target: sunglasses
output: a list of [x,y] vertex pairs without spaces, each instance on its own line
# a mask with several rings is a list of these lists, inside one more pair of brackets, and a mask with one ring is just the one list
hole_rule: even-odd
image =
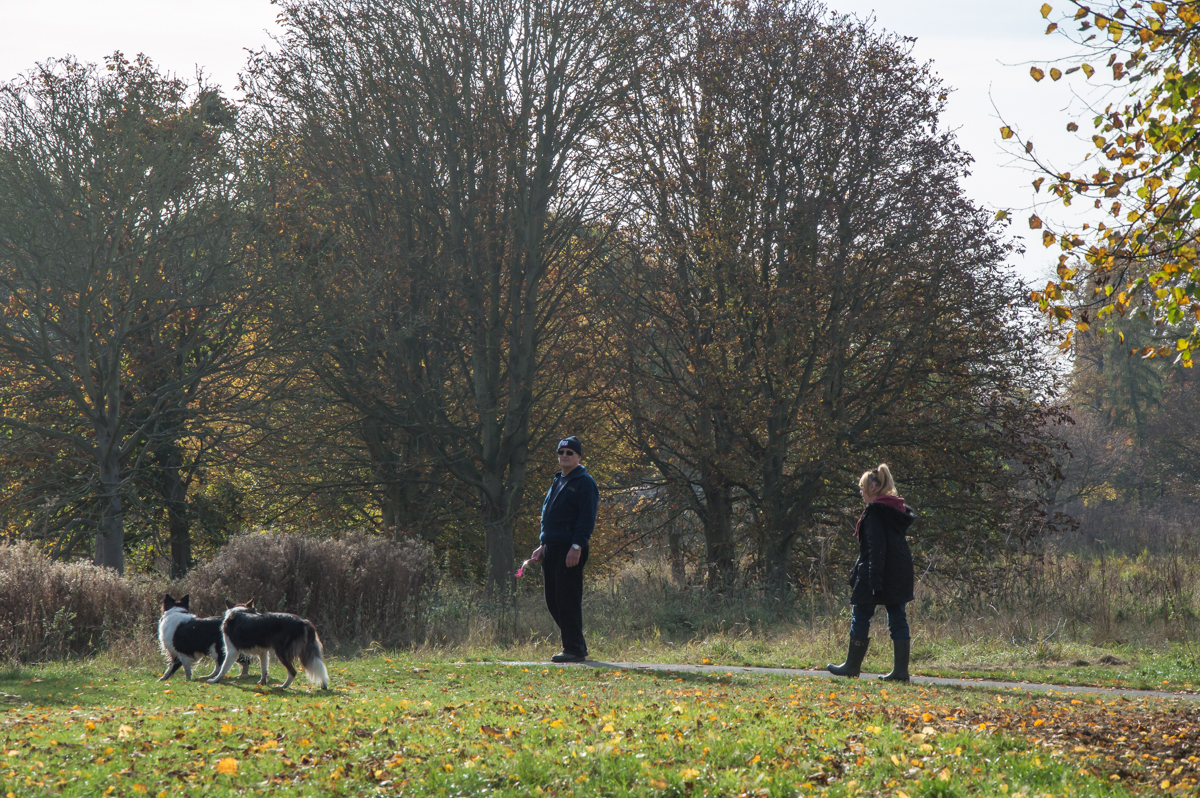
[[557,452],[558,456],[572,455],[577,454],[573,450],[567,449],[562,449]]

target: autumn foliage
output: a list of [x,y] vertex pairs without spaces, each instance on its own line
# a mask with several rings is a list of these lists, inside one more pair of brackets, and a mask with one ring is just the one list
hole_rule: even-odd
[[[1109,75],[1121,98],[1100,108],[1093,118],[1082,172],[1056,171],[1033,159],[1046,173],[1034,181],[1035,190],[1045,189],[1064,204],[1089,203],[1099,213],[1076,229],[1049,229],[1036,214],[1028,220],[1032,229],[1043,229],[1043,243],[1060,251],[1056,278],[1030,296],[1039,309],[1067,332],[1066,348],[1073,333],[1086,332],[1093,323],[1111,328],[1113,319],[1133,315],[1152,326],[1158,334],[1130,353],[1147,358],[1169,358],[1189,368],[1198,345],[1200,263],[1197,253],[1197,220],[1200,216],[1200,103],[1200,14],[1191,0],[1139,3],[1070,1],[1064,15],[1043,3],[1042,17],[1053,18],[1045,33],[1063,33],[1080,44],[1078,62],[1064,71],[1055,66],[1047,72],[1053,82],[1079,72],[1082,79],[1099,83]],[[1047,71],[1034,65],[1030,75],[1036,82],[1045,79]],[[1015,131],[1008,125],[1000,129],[1003,139],[1011,138]],[[1066,130],[1078,131],[1081,125],[1071,120]]]
[[[922,510],[922,565],[957,580],[1059,526],[1044,497],[1058,476],[1060,448],[1045,426],[1060,417],[1037,331],[1019,312],[1025,290],[1005,273],[1002,229],[959,186],[970,160],[939,120],[948,90],[902,39],[802,0],[652,3],[511,0],[297,1],[282,4],[280,48],[251,56],[241,104],[115,56],[104,70],[68,61],[48,63],[0,93],[0,366],[4,371],[0,448],[6,534],[68,557],[182,576],[242,530],[267,525],[326,537],[364,526],[393,541],[422,540],[455,575],[483,581],[491,594],[511,595],[515,565],[536,540],[539,498],[553,472],[550,450],[562,434],[578,433],[606,497],[596,542],[615,555],[667,546],[683,575],[685,560],[711,584],[822,582],[845,554],[857,472],[882,460],[895,464],[908,500]],[[218,557],[223,585],[249,590]],[[59,142],[79,158],[46,154],[40,142]]]

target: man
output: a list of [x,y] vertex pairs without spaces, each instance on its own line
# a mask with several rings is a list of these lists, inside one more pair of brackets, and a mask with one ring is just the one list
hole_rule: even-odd
[[549,611],[560,630],[563,650],[550,659],[555,663],[580,662],[587,659],[587,648],[582,629],[582,605],[583,569],[588,557],[590,537],[594,529],[597,514],[599,494],[597,484],[581,464],[582,444],[576,436],[570,436],[559,441],[557,454],[560,467],[544,500],[541,518],[540,544],[529,559],[542,563],[546,601]]

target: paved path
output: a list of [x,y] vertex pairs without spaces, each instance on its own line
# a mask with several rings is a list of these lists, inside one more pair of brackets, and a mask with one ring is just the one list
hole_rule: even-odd
[[[914,676],[911,681],[916,684],[1033,692],[1052,694],[1081,694],[1119,696],[1130,698],[1156,698],[1200,702],[1200,694],[1179,693],[1163,691],[998,681],[993,680]],[[599,661],[589,660],[583,663],[563,664],[544,662],[508,662],[480,663],[508,666],[537,667],[588,667],[601,669],[683,673],[740,674],[750,675],[763,674],[834,680],[839,678],[823,670],[760,667]],[[863,673],[862,679],[874,678],[874,674]]]

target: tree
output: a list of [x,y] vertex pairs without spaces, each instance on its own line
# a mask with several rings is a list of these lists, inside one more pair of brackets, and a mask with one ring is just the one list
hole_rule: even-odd
[[[255,285],[246,232],[245,163],[239,160],[239,132],[233,111],[214,90],[160,75],[143,56],[131,63],[116,53],[103,70],[71,60],[49,61],[0,91],[0,351],[10,376],[0,388],[0,425],[14,434],[32,436],[77,458],[76,485],[74,519],[94,529],[96,563],[124,570],[125,518],[130,481],[158,463],[167,481],[179,479],[179,464],[172,454],[200,396],[221,376],[237,368],[246,356],[247,308],[253,305]],[[187,568],[190,558],[186,527],[171,522],[176,573]]]
[[[639,258],[630,258],[617,350],[626,375],[617,401],[631,409],[631,432],[663,479],[675,486],[705,525],[711,582],[727,582],[736,566],[733,529],[736,504],[749,519],[758,569],[777,587],[786,584],[795,546],[818,557],[815,530],[836,510],[863,469],[883,459],[907,465],[905,485],[937,512],[956,513],[960,532],[968,523],[1000,529],[1016,498],[1017,474],[1041,473],[1049,462],[1036,440],[1048,406],[1033,333],[1012,308],[1022,290],[1002,269],[1005,247],[993,222],[962,195],[958,182],[970,159],[937,124],[946,92],[928,68],[914,62],[905,43],[852,18],[828,14],[818,2],[765,1],[697,4],[679,31],[674,50],[650,74],[623,136],[631,148],[627,172],[640,202]],[[1027,450],[1029,471],[1015,466]]]
[[[1033,182],[1037,191],[1048,179],[1047,190],[1065,205],[1090,201],[1103,217],[1054,232],[1036,214],[1030,218],[1030,227],[1043,230],[1043,243],[1060,248],[1057,276],[1031,298],[1053,322],[1066,328],[1065,350],[1074,331],[1085,332],[1095,322],[1111,327],[1111,319],[1132,314],[1151,326],[1173,325],[1178,334],[1137,351],[1141,357],[1172,357],[1188,368],[1200,342],[1200,266],[1196,221],[1200,213],[1200,106],[1195,100],[1200,90],[1200,14],[1193,0],[1070,2],[1071,11],[1047,27],[1047,35],[1073,25],[1082,50],[1078,63],[1064,70],[1052,66],[1047,73],[1053,81],[1078,72],[1090,81],[1104,57],[1115,85],[1127,92],[1122,100],[1109,104],[1091,120],[1093,130],[1088,157],[1095,166],[1073,175],[1032,158],[1045,173]],[[1044,80],[1048,70],[1033,66],[1030,73],[1035,81]],[[1077,285],[1090,293],[1082,305],[1075,302]],[[1016,134],[1007,124],[1000,131],[1006,140]],[[1054,10],[1048,3],[1041,7],[1046,19]],[[1066,129],[1077,131],[1080,125],[1072,120]]]
[[283,4],[284,35],[279,53],[261,55],[251,71],[257,99],[275,139],[293,159],[303,189],[286,209],[308,223],[295,242],[296,317],[312,346],[311,368],[362,421],[361,429],[381,482],[396,481],[416,462],[430,462],[474,495],[484,534],[488,591],[511,588],[514,523],[525,491],[529,450],[560,432],[550,422],[571,401],[569,371],[547,358],[571,325],[572,297],[594,256],[585,229],[606,230],[603,177],[594,153],[638,70],[638,58],[657,42],[644,33],[637,5],[606,0],[400,0],[318,0]]
[[1066,480],[1060,492],[1060,503],[1080,501],[1090,505],[1113,501],[1144,506],[1163,498],[1194,498],[1200,473],[1195,440],[1200,428],[1200,388],[1191,372],[1160,359],[1130,357],[1129,349],[1157,348],[1164,337],[1172,341],[1182,333],[1171,329],[1155,330],[1134,319],[1117,317],[1113,322],[1113,334],[1102,336],[1084,332],[1073,337],[1074,359],[1068,393],[1074,424],[1062,431],[1073,455],[1065,465]]

